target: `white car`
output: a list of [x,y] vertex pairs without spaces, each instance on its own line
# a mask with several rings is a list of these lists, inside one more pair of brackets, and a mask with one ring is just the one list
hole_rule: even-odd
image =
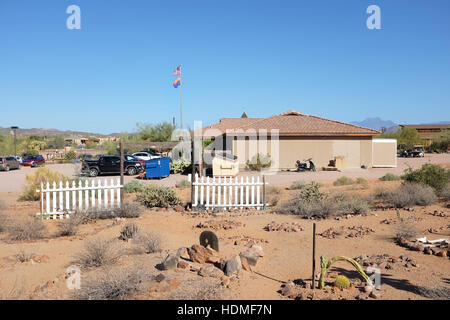
[[136,152],[138,153],[133,153],[133,155],[140,159],[144,161],[148,161],[152,159],[158,158],[162,157],[159,155],[154,153],[148,152]]
[[21,165],[22,163],[22,157],[18,156],[15,156],[15,158]]

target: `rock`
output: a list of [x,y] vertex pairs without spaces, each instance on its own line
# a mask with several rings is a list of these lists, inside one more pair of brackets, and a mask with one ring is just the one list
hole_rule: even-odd
[[374,290],[370,293],[370,294],[369,296],[374,299],[379,299],[381,297],[380,293],[379,293]]
[[252,272],[251,266],[250,265],[246,257],[240,256],[242,265],[242,267],[244,270]]
[[168,281],[168,283],[171,289],[176,289],[181,283],[181,281],[176,279],[172,279]]
[[297,295],[294,290],[295,288],[295,284],[291,282],[284,284],[280,291],[283,296],[286,296],[290,298],[295,298]]
[[219,278],[223,276],[223,272],[217,268],[210,264],[206,264],[205,266],[201,267],[199,271],[198,270],[198,275],[199,275],[203,277],[212,277]]
[[188,251],[186,247],[180,247],[177,251],[176,256],[180,258],[188,259],[190,258],[188,254]]
[[177,268],[186,269],[189,267],[189,263],[183,260],[179,260],[177,264]]
[[252,244],[250,248],[250,250],[254,251],[259,257],[263,257],[264,255],[264,254],[263,250],[261,246],[256,244]]
[[174,207],[174,211],[179,212],[183,212],[185,211],[183,207],[181,205],[177,205]]
[[358,300],[367,300],[368,298],[367,294],[361,294],[363,293],[359,294],[356,298]]
[[162,268],[165,270],[173,269],[176,268],[179,260],[179,256],[178,258],[177,256],[172,254],[168,254],[161,264],[162,264]]
[[368,286],[368,285],[364,287],[364,291],[367,293],[369,293],[373,291],[373,286]]
[[224,275],[221,278],[221,285],[225,287],[228,287],[230,284],[230,278]]
[[225,271],[224,269],[225,275],[229,276],[235,273],[237,273],[238,274],[242,268],[242,264],[241,261],[240,256],[236,256],[231,259],[227,261],[226,260],[225,267]]
[[440,251],[436,253],[436,256],[442,257],[446,257],[447,256],[447,252],[445,251]]
[[401,238],[398,240],[398,244],[401,246],[405,246],[409,243],[408,242],[405,238]]
[[431,249],[429,248],[431,247],[425,247],[423,253],[424,251],[424,255],[425,254],[431,255],[432,253]]
[[164,280],[165,278],[164,274],[160,273],[158,275],[153,277],[153,280],[157,281],[155,282],[160,282]]
[[247,262],[252,266],[256,266],[258,258],[259,258],[258,254],[254,251],[249,249],[249,250],[244,251],[239,254],[240,257],[242,257],[246,258]]
[[206,263],[209,258],[210,258],[217,253],[212,249],[203,247],[203,246],[196,244],[195,244],[190,248],[188,248],[188,253],[190,258],[193,262],[202,263]]

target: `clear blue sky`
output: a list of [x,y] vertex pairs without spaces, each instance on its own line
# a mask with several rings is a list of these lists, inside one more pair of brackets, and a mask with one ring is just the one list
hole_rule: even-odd
[[[224,117],[239,117],[244,107],[248,116],[263,117],[291,109],[342,121],[351,121],[376,116],[399,123],[421,123],[450,120],[450,0],[392,0],[388,1],[338,0],[321,1],[187,0],[158,1],[148,0],[64,0],[46,1],[0,0],[0,126],[18,125],[23,128],[39,127],[78,130],[102,133],[133,131],[137,122],[154,123],[179,116],[179,91],[171,86],[173,69],[180,63],[183,67],[183,89],[184,127],[193,126],[193,120],[202,120],[206,125]],[[66,25],[66,9],[71,3],[81,7],[81,30],[67,30]],[[381,7],[381,30],[369,30],[366,26],[366,9],[371,3]]]

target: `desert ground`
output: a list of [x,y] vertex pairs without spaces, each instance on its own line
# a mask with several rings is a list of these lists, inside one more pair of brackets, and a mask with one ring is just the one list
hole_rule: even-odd
[[[77,264],[77,256],[89,241],[112,240],[119,253],[114,261],[99,267],[81,268],[81,287],[98,279],[119,274],[131,269],[130,278],[139,272],[146,273],[139,282],[140,289],[127,296],[132,299],[363,299],[447,299],[450,288],[450,262],[448,256],[440,256],[407,249],[397,244],[394,239],[399,222],[396,209],[373,208],[368,214],[316,220],[304,219],[294,215],[279,214],[276,206],[264,210],[252,210],[237,212],[194,213],[179,207],[154,209],[142,208],[139,217],[92,220],[82,224],[76,234],[71,236],[57,236],[59,220],[43,220],[46,227],[44,239],[20,241],[10,239],[8,232],[0,232],[0,299],[74,299],[78,290],[69,289],[66,282],[71,275],[67,268]],[[418,169],[424,162],[450,166],[450,154],[438,154],[421,158],[399,159],[397,168],[384,168],[341,172],[291,173],[286,172],[268,176],[268,184],[279,188],[280,202],[292,197],[296,191],[288,189],[293,181],[320,181],[324,192],[345,192],[359,194],[369,194],[379,186],[390,188],[400,185],[399,181],[379,181],[378,178],[389,172],[399,174],[408,166]],[[168,254],[175,254],[179,248],[188,247],[199,243],[199,234],[206,230],[212,230],[219,238],[220,249],[217,255],[225,261],[248,249],[253,244],[261,247],[263,252],[251,270],[243,270],[228,277],[218,268],[212,270],[206,266],[212,264],[193,262],[184,252],[176,267],[163,271],[160,265]],[[364,295],[364,284],[352,265],[344,262],[334,264],[326,280],[330,284],[338,274],[347,276],[352,284],[349,289],[341,290],[331,285],[326,289],[310,289],[312,267],[313,223],[316,223],[316,276],[320,273],[319,256],[330,258],[340,255],[363,260],[381,260],[381,287],[372,296]],[[412,221],[422,236],[432,239],[450,238],[450,211],[448,203],[441,201],[429,206],[416,206],[398,211],[403,219]],[[23,202],[17,200],[25,183],[25,175],[36,169],[23,167],[21,171],[0,172],[0,197],[6,205],[3,213],[10,219],[19,219],[39,211],[39,202]],[[141,230],[151,230],[160,235],[162,251],[148,254],[139,251],[135,242],[119,240],[120,230],[129,223],[133,223]],[[187,177],[179,175],[172,175],[166,179],[143,181],[173,187],[186,204],[189,200],[190,188],[174,188],[177,182]],[[364,189],[351,186],[333,186],[333,182],[340,176],[361,177],[369,183]],[[77,173],[73,165],[47,165],[51,169],[70,176]],[[265,227],[270,224],[283,224],[292,228],[290,232],[282,230],[267,231]],[[331,228],[344,232],[335,237],[320,235]],[[126,194],[126,201],[134,201],[135,194]],[[432,289],[448,293],[443,298]],[[133,177],[126,177],[126,182],[132,181]]]

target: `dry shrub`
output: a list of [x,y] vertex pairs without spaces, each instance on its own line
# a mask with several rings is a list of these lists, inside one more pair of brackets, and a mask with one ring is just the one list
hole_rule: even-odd
[[61,180],[65,186],[66,181],[71,182],[73,180],[68,177],[58,172],[49,169],[45,167],[41,167],[34,172],[34,173],[26,175],[26,186],[22,194],[19,199],[23,201],[38,201],[40,198],[40,194],[35,191],[40,188],[40,184],[41,182],[45,184],[48,182],[52,185],[55,181],[58,185]]
[[401,177],[391,173],[388,173],[383,176],[384,177],[379,178],[380,181],[396,181],[401,180]]
[[430,298],[434,300],[450,300],[450,288],[446,287],[432,288],[421,287],[417,287],[415,291],[416,291],[417,294],[427,298]]
[[450,183],[449,183],[445,185],[439,193],[440,198],[441,197],[446,201],[450,201]]
[[189,188],[191,187],[191,183],[187,180],[181,180],[176,183],[176,187],[182,189]]
[[139,233],[139,235],[134,239],[134,243],[136,244],[139,249],[148,254],[162,251],[162,246],[161,248],[162,241],[160,235],[151,230],[147,230]]
[[400,220],[396,227],[396,240],[400,240],[401,238],[410,239],[415,238],[420,234],[419,230],[415,227],[413,223],[406,221]]
[[122,250],[118,246],[117,242],[113,240],[94,239],[92,240],[87,240],[85,243],[84,250],[78,253],[75,257],[75,262],[85,268],[98,267],[111,264],[115,262],[120,258],[122,254]]
[[289,189],[294,190],[299,190],[306,186],[308,184],[304,181],[294,181],[289,188]]
[[6,214],[4,214],[0,212],[0,233],[6,230],[7,228],[7,224],[8,220]]
[[128,223],[121,229],[119,239],[121,240],[128,241],[128,240],[133,238],[137,235],[139,230],[136,224],[132,223]]
[[122,300],[131,298],[143,289],[143,282],[150,277],[141,269],[135,267],[131,270],[109,270],[105,273],[103,273],[99,276],[95,276],[84,281],[80,289],[76,291],[75,298],[81,300]]
[[397,208],[401,208],[406,207],[417,205],[421,206],[425,206],[433,204],[436,200],[436,195],[431,187],[415,183],[402,183],[395,191],[388,192],[381,197],[384,203],[391,207]]
[[277,195],[281,194],[281,189],[277,187],[271,186],[270,186],[266,188],[266,195]]
[[355,183],[356,182],[352,179],[348,177],[344,176],[341,177],[337,179],[337,180],[333,182],[333,185],[336,186],[351,185]]
[[116,207],[112,208],[104,209],[95,208],[87,210],[82,211],[78,211],[74,214],[84,221],[102,219],[127,218],[135,218],[139,217],[141,213],[144,209],[139,203],[132,201],[123,202],[120,208]]
[[22,263],[31,261],[31,260],[35,255],[34,253],[26,252],[23,248],[16,256],[18,260],[18,261]]
[[31,216],[22,217],[15,219],[11,219],[7,226],[7,230],[9,234],[11,240],[21,241],[28,240],[35,240],[43,238],[46,230],[45,224],[40,220],[35,217]]
[[3,200],[1,198],[0,201],[0,212],[6,209],[7,207],[7,206]]
[[0,283],[0,301],[3,300],[24,300],[26,299],[25,294],[25,285],[23,280],[22,278],[20,282],[16,279],[16,280],[12,286],[7,290],[6,290],[4,285]]
[[438,165],[431,164],[424,164],[421,168],[414,170],[412,168],[408,168],[405,173],[402,177],[406,182],[416,183],[429,186],[433,188],[436,192],[440,192],[450,181],[450,170],[442,167]]
[[70,218],[62,220],[58,222],[58,229],[57,236],[72,236],[76,234],[78,230],[80,225],[82,224],[83,220],[81,216],[75,213],[70,216]]

